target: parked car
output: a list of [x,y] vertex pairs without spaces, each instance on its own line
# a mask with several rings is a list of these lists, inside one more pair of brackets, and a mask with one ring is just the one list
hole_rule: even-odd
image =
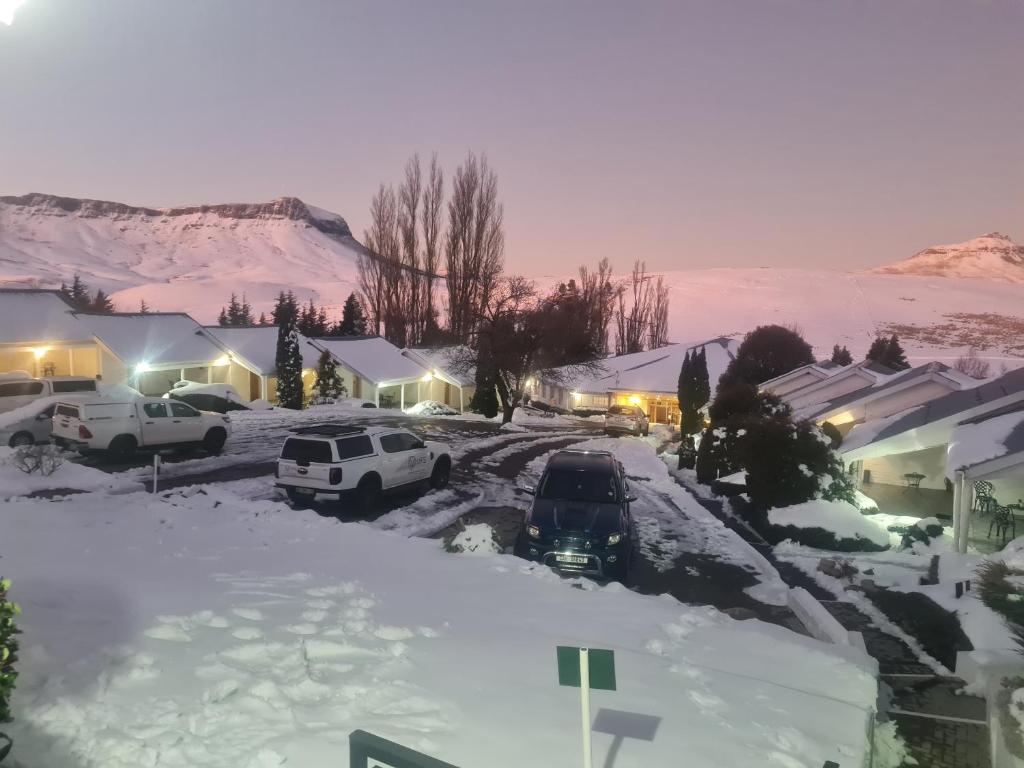
[[227,384],[203,384],[183,380],[176,383],[170,391],[163,396],[167,398],[172,398],[186,403],[199,410],[221,413],[226,413],[237,410],[249,410],[247,402],[233,385]]
[[610,452],[564,450],[556,453],[550,458],[536,488],[528,487],[523,489],[534,496],[516,543],[516,554],[558,569],[621,579],[626,577],[631,565],[634,546],[634,530],[630,507],[632,497],[622,464]]
[[284,489],[292,502],[301,503],[311,501],[319,494],[336,495],[339,499],[352,494],[359,509],[363,511],[371,511],[382,493],[427,482],[435,489],[443,488],[449,483],[451,467],[451,452],[449,446],[438,442],[424,441],[406,429],[325,424],[294,429],[283,445],[276,469],[277,487]]
[[648,435],[649,431],[649,420],[647,415],[639,406],[631,405],[613,405],[606,411],[604,432],[608,435],[630,434],[635,436]]
[[57,444],[83,453],[105,452],[112,458],[125,459],[139,449],[200,448],[215,454],[221,451],[231,431],[230,419],[224,415],[199,411],[185,403],[161,398],[142,397],[127,401],[99,398],[84,401],[60,400],[56,405],[53,420],[53,437]]
[[19,408],[0,415],[0,446],[7,446],[14,448],[42,443],[47,443],[51,440],[52,426],[52,418],[57,400],[53,397],[40,399]]
[[38,399],[57,395],[82,392],[94,394],[97,390],[97,382],[95,378],[68,376],[35,378],[27,377],[5,378],[0,379],[0,413],[7,412],[28,404]]

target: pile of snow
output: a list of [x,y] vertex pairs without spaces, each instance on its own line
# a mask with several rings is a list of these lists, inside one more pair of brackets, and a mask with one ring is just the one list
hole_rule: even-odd
[[512,419],[512,423],[525,426],[564,426],[573,424],[572,420],[556,413],[526,406],[519,406],[513,412]]
[[501,554],[501,548],[496,541],[494,529],[486,523],[476,523],[467,525],[454,536],[446,548],[450,552],[482,555],[489,554]]
[[793,526],[799,528],[819,528],[833,533],[836,539],[863,539],[879,546],[889,547],[890,539],[888,531],[869,517],[862,514],[856,506],[844,501],[831,501],[817,499],[796,505],[770,509],[768,513],[769,522],[773,525],[782,526]]
[[25,370],[13,370],[12,371],[0,372],[0,381],[17,381],[35,378]]
[[259,411],[270,410],[273,408],[272,404],[263,399],[256,399],[248,403],[249,410],[255,410]]
[[505,423],[500,426],[498,431],[507,432],[529,432],[528,428],[514,421]]
[[425,400],[419,402],[412,406],[405,409],[405,414],[413,416],[430,416],[453,415],[458,415],[458,411],[443,403],[432,400]]
[[[125,486],[125,480],[97,469],[66,461],[48,477],[37,473],[27,474],[12,464],[17,449],[0,446],[0,499],[22,496],[43,491],[65,490],[72,491],[91,491],[105,489],[113,489]],[[128,481],[129,487],[138,487],[138,482]]]
[[339,398],[332,405],[342,408],[348,408],[352,409],[363,408],[378,408],[374,401],[361,398],[351,397],[353,398]]
[[568,645],[615,649],[618,691],[593,693],[593,707],[614,721],[617,713],[638,713],[662,720],[653,742],[594,733],[596,764],[615,751],[617,766],[675,765],[682,753],[693,768],[777,763],[781,765],[861,764],[868,753],[863,724],[878,695],[872,661],[857,649],[828,645],[769,623],[734,620],[716,611],[584,580],[562,579],[550,570],[508,557],[452,557],[432,541],[399,537],[205,486],[159,496],[90,494],[65,503],[22,500],[0,504],[0,540],[19,542],[4,554],[5,575],[13,578],[12,594],[25,609],[14,722],[4,728],[15,740],[14,758],[32,765],[88,765],[123,768],[162,764],[201,766],[337,766],[348,732],[362,728],[456,765],[513,768],[534,763],[539,752],[550,766],[579,762],[579,692],[555,683],[555,646]]
[[876,501],[863,493],[860,490],[854,489],[855,505],[862,511],[878,511],[878,505]]

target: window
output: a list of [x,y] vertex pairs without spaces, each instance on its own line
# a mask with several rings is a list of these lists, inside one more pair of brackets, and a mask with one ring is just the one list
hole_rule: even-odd
[[61,404],[57,406],[56,411],[57,415],[75,418],[79,418],[79,409],[73,406]]
[[340,461],[364,456],[372,455],[374,451],[371,439],[366,435],[362,436],[340,439],[336,441],[337,449]]
[[54,414],[56,406],[52,404],[41,411],[36,417],[42,417],[51,418]]
[[175,402],[171,402],[169,405],[171,410],[171,414],[176,417],[197,417],[200,415],[198,411],[183,403]]
[[43,383],[38,381],[20,381],[8,383],[0,384],[0,397],[13,397],[38,395],[43,392]]
[[284,444],[281,455],[281,459],[293,460],[299,463],[331,463],[333,459],[330,445],[328,441],[288,438]]
[[549,471],[543,480],[539,494],[540,498],[552,500],[563,500],[596,503],[611,503],[617,501],[617,497],[615,479],[613,475],[600,472],[573,470],[556,470]]
[[380,437],[381,448],[387,453],[396,453],[411,450],[420,446],[421,442],[419,438],[414,435],[407,433],[394,433]]
[[54,393],[81,392],[89,391],[92,392],[96,391],[96,381],[88,379],[74,380],[55,380],[50,383]]
[[159,403],[145,403],[143,406],[143,410],[146,416],[152,418],[160,418],[167,417],[166,405]]

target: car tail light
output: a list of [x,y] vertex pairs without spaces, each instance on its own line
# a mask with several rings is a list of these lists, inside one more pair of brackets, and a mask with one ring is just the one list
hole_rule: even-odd
[[339,468],[331,468],[329,474],[329,481],[331,485],[336,485],[342,482],[342,468],[338,467]]
[[90,430],[84,425],[79,425],[78,432],[79,438],[84,439],[91,439],[93,436]]

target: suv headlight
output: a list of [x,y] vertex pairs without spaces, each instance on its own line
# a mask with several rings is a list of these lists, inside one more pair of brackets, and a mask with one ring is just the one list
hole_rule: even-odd
[[613,533],[608,537],[607,544],[611,546],[618,544],[622,538],[622,533]]
[[533,539],[539,539],[541,534],[540,529],[538,526],[530,524],[526,528],[528,536]]

